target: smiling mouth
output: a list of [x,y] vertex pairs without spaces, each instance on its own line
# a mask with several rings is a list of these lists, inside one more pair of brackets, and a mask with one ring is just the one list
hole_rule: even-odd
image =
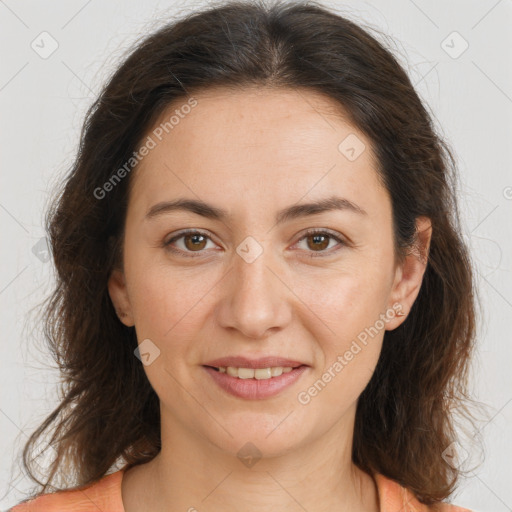
[[232,377],[240,379],[246,379],[265,380],[275,378],[287,373],[290,373],[291,371],[307,365],[301,365],[293,367],[287,367],[279,366],[275,367],[257,368],[234,367],[230,366],[224,367],[218,367],[205,365],[206,368],[210,368],[220,373],[224,373]]
[[250,400],[258,400],[271,398],[291,387],[301,378],[302,374],[306,372],[310,369],[308,365],[290,361],[289,363],[295,366],[281,367],[276,366],[263,368],[233,367],[229,366],[225,367],[209,365],[203,365],[203,368],[217,386],[225,392],[235,397]]

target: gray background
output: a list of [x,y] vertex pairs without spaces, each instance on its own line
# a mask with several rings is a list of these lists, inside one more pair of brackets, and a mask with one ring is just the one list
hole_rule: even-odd
[[[0,0],[0,39],[2,62],[0,69],[0,136],[2,141],[0,203],[1,254],[0,283],[1,346],[0,379],[0,510],[6,509],[23,498],[29,483],[19,471],[19,450],[29,434],[58,402],[55,387],[59,378],[42,346],[37,311],[32,310],[51,290],[53,272],[45,250],[43,215],[55,184],[61,180],[73,158],[84,114],[123,52],[137,39],[158,27],[168,19],[208,4],[204,2],[115,1],[81,0],[47,2]],[[439,129],[454,149],[461,175],[460,200],[465,236],[473,250],[482,305],[478,347],[471,378],[473,396],[487,405],[487,415],[479,416],[478,431],[460,429],[461,465],[481,464],[462,481],[451,501],[479,512],[512,511],[512,346],[510,332],[512,313],[512,261],[510,220],[512,216],[512,136],[511,0],[452,1],[388,0],[367,2],[326,2],[339,12],[383,31],[396,41],[395,51],[406,67],[416,88],[435,116]],[[484,453],[473,441],[482,437]]]

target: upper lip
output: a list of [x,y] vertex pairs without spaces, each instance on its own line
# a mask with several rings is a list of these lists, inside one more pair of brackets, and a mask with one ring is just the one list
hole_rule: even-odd
[[203,366],[222,367],[229,367],[227,366],[242,368],[254,368],[252,369],[275,367],[290,367],[295,368],[303,365],[308,366],[305,363],[298,361],[275,356],[267,356],[255,359],[251,359],[243,356],[234,356],[232,357],[226,357],[213,360],[208,362]]

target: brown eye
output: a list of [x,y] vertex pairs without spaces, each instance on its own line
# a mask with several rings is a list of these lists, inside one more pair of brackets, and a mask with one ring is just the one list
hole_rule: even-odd
[[323,234],[313,234],[306,237],[308,243],[308,247],[314,250],[322,250],[327,248],[329,244],[329,240],[330,236],[327,236]]
[[[208,241],[212,241],[210,237],[204,233],[194,230],[179,233],[162,245],[170,251],[185,256],[200,256],[205,251]],[[327,231],[316,230],[308,232],[298,242],[306,241],[306,252],[309,252],[311,257],[320,256],[328,256],[347,244],[341,238]],[[339,247],[332,250],[327,250],[331,241],[337,241]]]
[[[203,251],[206,247],[208,241],[211,241],[210,237],[203,233],[195,230],[188,230],[190,231],[182,232],[164,243],[163,246],[170,251],[187,256],[200,256]],[[197,253],[195,254],[189,254],[191,253]]]
[[[309,252],[311,257],[322,256],[329,256],[341,248],[346,245],[346,244],[342,238],[325,230],[314,230],[307,232],[299,241],[299,245],[304,239],[306,242],[306,252]],[[338,242],[338,247],[331,250],[327,250],[331,241],[335,241]]]
[[200,250],[204,248],[205,244],[206,236],[199,234],[194,234],[190,235],[183,235],[184,243],[185,247],[191,251]]

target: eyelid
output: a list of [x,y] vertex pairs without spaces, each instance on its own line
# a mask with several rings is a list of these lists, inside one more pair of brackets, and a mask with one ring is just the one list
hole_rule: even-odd
[[344,236],[339,233],[334,231],[327,228],[309,228],[301,233],[300,237],[294,245],[295,246],[305,238],[312,235],[318,234],[322,234],[327,235],[338,242],[338,245],[327,250],[319,251],[306,251],[309,253],[309,257],[327,257],[338,252],[341,248],[349,245],[349,243]]
[[186,257],[194,257],[201,256],[205,251],[198,251],[196,254],[192,251],[185,251],[176,248],[171,245],[171,243],[189,234],[198,234],[203,236],[215,243],[211,235],[207,232],[200,229],[188,228],[180,231],[167,240],[164,240],[163,244],[162,244],[164,248],[174,253],[180,254]]

